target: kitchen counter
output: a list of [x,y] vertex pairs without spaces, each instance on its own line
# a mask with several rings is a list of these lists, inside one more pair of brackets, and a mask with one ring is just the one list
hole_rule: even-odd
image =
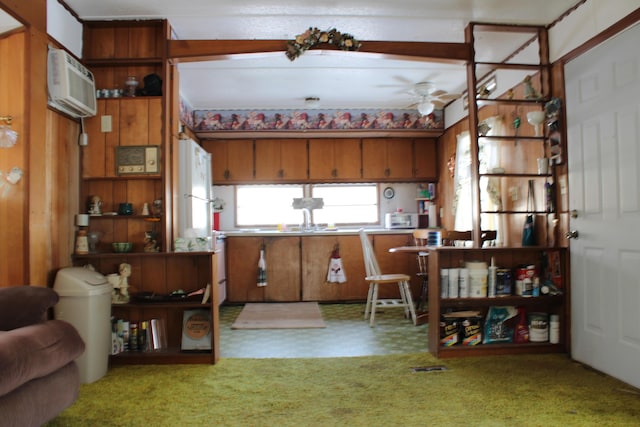
[[[328,231],[322,230],[311,232],[292,231],[280,232],[276,230],[249,229],[226,232],[227,266],[227,299],[229,303],[317,301],[327,302],[366,301],[369,286],[364,279],[366,275],[359,229],[354,227]],[[411,275],[412,287],[416,293],[420,285],[416,273],[415,256],[405,256],[389,253],[389,248],[412,244],[413,238],[411,229],[400,229],[366,228],[381,269],[388,272],[401,272]],[[347,281],[343,283],[327,283],[327,274],[331,259],[337,249]],[[257,286],[256,279],[258,260],[263,249],[267,268],[267,286]],[[399,298],[397,288],[381,291],[381,298]]]
[[[229,231],[224,231],[224,234],[229,237],[270,236],[322,236],[345,235],[358,235],[361,228],[336,228],[334,229],[322,229],[311,231],[305,231],[293,230],[281,231],[270,229],[241,229]],[[396,229],[374,228],[364,228],[365,232],[368,234],[391,234],[395,235],[400,234],[412,234],[414,229]]]

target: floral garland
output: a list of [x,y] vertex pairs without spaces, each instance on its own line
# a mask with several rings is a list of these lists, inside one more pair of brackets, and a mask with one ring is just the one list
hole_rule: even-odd
[[286,54],[289,60],[293,61],[303,53],[309,49],[321,43],[326,43],[334,45],[345,51],[355,51],[359,49],[361,45],[353,36],[347,33],[341,33],[334,28],[328,31],[322,31],[317,28],[310,28],[302,34],[296,36],[294,40],[288,41],[288,46]]

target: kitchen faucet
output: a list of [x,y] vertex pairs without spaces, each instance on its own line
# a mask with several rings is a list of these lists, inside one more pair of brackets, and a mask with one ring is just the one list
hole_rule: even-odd
[[311,209],[306,207],[302,208],[302,209],[304,216],[304,226],[303,230],[306,231],[312,231],[311,216]]
[[294,198],[293,200],[292,207],[295,209],[299,209],[303,210],[304,219],[304,223],[302,227],[302,231],[314,231],[311,222],[311,209],[321,209],[324,205],[323,198]]

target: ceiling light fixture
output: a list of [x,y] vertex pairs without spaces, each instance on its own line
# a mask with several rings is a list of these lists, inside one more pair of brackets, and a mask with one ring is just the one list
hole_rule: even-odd
[[320,105],[320,98],[318,97],[306,97],[305,100],[305,107],[313,109],[314,108],[318,108]]
[[433,112],[434,108],[434,104],[427,99],[426,97],[422,97],[421,101],[417,104],[417,109],[421,116],[425,116],[428,115]]

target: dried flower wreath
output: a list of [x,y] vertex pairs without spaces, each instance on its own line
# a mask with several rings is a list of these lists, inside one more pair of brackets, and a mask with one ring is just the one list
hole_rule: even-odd
[[286,54],[289,60],[293,61],[303,53],[309,49],[321,43],[326,43],[334,45],[342,50],[349,51],[357,51],[362,44],[351,35],[346,33],[341,33],[334,28],[328,31],[322,31],[317,28],[310,28],[302,34],[296,36],[294,40],[288,41],[288,46]]

